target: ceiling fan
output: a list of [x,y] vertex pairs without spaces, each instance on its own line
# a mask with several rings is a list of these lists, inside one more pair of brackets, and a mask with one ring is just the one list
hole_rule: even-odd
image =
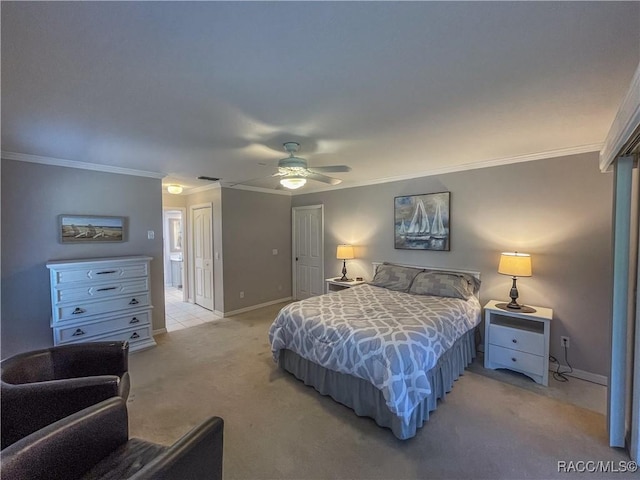
[[300,150],[300,144],[296,142],[286,142],[283,144],[285,151],[289,152],[289,157],[278,160],[278,172],[272,175],[274,177],[281,177],[280,184],[284,187],[290,189],[296,189],[305,185],[308,179],[326,183],[332,185],[337,185],[343,181],[340,179],[324,175],[318,172],[325,172],[329,173],[340,172],[347,172],[351,171],[351,167],[344,165],[340,165],[317,167],[308,167],[306,160],[294,155]]

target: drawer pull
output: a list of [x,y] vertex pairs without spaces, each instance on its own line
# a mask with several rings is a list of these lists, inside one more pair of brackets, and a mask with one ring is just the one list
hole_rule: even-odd
[[139,303],[139,301],[134,298],[129,302],[129,305],[135,305]]
[[79,328],[71,335],[74,336],[80,336],[85,334],[87,332],[85,332]]
[[133,317],[130,321],[129,323],[132,324],[136,324],[140,322],[140,321],[137,317]]
[[108,274],[116,273],[116,270],[108,270],[106,271],[96,272],[97,275]]
[[97,291],[105,291],[114,290],[118,287],[107,287],[103,288],[97,289]]
[[130,336],[130,339],[137,339],[141,336],[135,332]]
[[517,339],[512,339],[512,341],[515,345],[517,343]]
[[510,359],[514,362],[518,361],[517,360],[517,359],[513,357]]
[[76,315],[81,314],[86,312],[86,310],[79,307],[76,307],[72,313],[72,315]]

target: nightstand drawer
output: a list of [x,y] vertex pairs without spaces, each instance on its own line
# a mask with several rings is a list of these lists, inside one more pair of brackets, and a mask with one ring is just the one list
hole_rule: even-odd
[[499,325],[491,324],[489,330],[489,342],[493,345],[509,349],[513,349],[535,355],[542,356],[544,355],[545,346],[544,335],[539,333]]
[[545,362],[541,356],[534,355],[516,350],[504,348],[499,346],[493,345],[490,350],[489,355],[489,361],[496,366],[500,365],[506,368],[526,373],[530,373],[534,375],[543,375]]

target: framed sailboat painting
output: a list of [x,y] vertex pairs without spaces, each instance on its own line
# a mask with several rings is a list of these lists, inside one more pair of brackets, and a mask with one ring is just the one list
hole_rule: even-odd
[[450,251],[450,191],[437,193],[394,197],[394,227],[395,249]]

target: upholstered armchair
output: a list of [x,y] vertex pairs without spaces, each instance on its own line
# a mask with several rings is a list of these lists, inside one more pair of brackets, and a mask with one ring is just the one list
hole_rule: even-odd
[[185,480],[222,479],[223,438],[223,420],[218,417],[212,417],[194,428],[171,446],[167,447],[137,439],[129,439],[127,410],[125,402],[120,397],[114,397],[56,422],[18,441],[0,452],[0,477],[13,480],[48,479],[106,479],[176,479]]
[[41,428],[76,412],[114,396],[118,396],[126,400],[129,394],[130,382],[128,371],[128,352],[129,346],[127,342],[96,342],[59,346],[20,354],[3,360],[0,364],[0,393],[1,445],[2,449]]

